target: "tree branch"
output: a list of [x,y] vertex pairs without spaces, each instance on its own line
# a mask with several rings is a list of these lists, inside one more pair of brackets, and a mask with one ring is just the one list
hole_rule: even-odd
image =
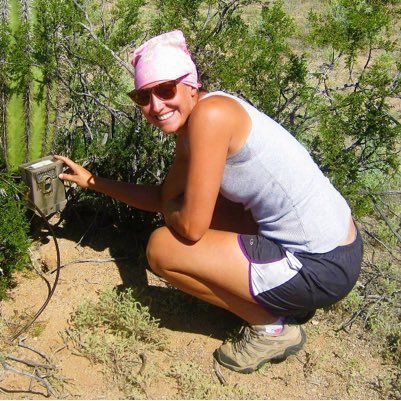
[[76,7],[80,9],[84,15],[86,21],[87,21],[88,25],[83,24],[85,23],[80,23],[80,24],[83,28],[87,30],[94,40],[98,42],[102,47],[108,51],[119,64],[131,74],[131,76],[134,76],[134,70],[132,66],[128,63],[123,60],[111,49],[102,41],[101,41],[97,35],[94,30],[93,25],[87,13],[84,9],[80,4],[78,4],[76,0],[73,0],[73,2],[76,6]]
[[400,243],[401,241],[401,237],[395,230],[392,226],[390,222],[387,218],[384,213],[381,209],[377,204],[376,200],[373,197],[373,202],[376,209],[379,213],[381,217],[384,221],[390,230],[393,234],[398,240]]

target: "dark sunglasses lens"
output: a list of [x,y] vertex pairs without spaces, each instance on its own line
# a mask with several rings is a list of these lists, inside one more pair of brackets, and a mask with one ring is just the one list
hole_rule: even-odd
[[158,97],[163,100],[168,100],[173,98],[176,94],[177,89],[176,84],[173,80],[173,82],[168,82],[158,85],[153,88],[149,89],[138,90],[134,90],[129,93],[128,94],[132,101],[133,101],[140,106],[144,106],[148,105],[150,101],[150,97],[152,92]]
[[154,88],[154,93],[160,98],[164,100],[172,99],[176,94],[176,86],[175,82],[167,82],[169,83],[161,84],[159,85]]
[[150,100],[150,91],[146,90],[136,90],[130,93],[133,94],[130,96],[133,101],[137,104],[141,106],[144,106],[148,104]]

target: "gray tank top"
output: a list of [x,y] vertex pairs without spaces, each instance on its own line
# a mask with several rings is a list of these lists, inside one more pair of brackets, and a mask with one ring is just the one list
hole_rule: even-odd
[[273,240],[292,252],[300,251],[315,253],[323,253],[334,249],[346,238],[351,212],[346,201],[323,174],[302,145],[286,130],[272,119],[241,99],[223,92],[211,92],[204,97],[216,95],[227,96],[236,100],[244,107],[252,122],[251,131],[243,147],[236,153],[227,158],[225,169],[220,191],[223,196],[232,201],[242,203],[247,210],[249,209],[259,226],[259,234]]

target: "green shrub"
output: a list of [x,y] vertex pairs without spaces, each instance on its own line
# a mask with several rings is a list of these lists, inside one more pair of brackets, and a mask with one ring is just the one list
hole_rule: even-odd
[[30,243],[29,234],[29,224],[26,215],[26,211],[23,199],[21,199],[21,194],[23,189],[22,185],[16,185],[9,176],[0,173],[0,208],[1,212],[0,227],[0,299],[4,298],[6,289],[10,283],[13,271],[22,269],[29,264],[29,258],[27,252]]
[[103,364],[118,386],[128,399],[134,399],[143,398],[146,393],[144,389],[144,383],[147,375],[133,374],[134,370],[141,371],[140,364],[142,358],[142,366],[146,366],[143,354],[165,349],[165,337],[163,333],[158,327],[158,321],[150,315],[148,307],[141,305],[137,300],[137,295],[135,290],[131,288],[120,292],[114,289],[105,290],[100,293],[98,300],[87,299],[78,307],[72,318],[72,326],[67,332],[69,337],[86,357]]
[[115,290],[107,290],[101,293],[97,302],[89,300],[83,302],[74,315],[73,320],[73,324],[76,329],[84,331],[88,329],[92,334],[94,329],[100,329],[113,335],[122,341],[126,340],[146,343],[150,346],[161,347],[160,336],[155,335],[158,327],[158,321],[149,315],[148,308],[143,306],[136,300],[134,290],[130,288],[122,293]]

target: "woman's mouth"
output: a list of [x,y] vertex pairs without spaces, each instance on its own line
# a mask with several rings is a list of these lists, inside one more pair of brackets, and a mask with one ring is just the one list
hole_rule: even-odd
[[171,117],[174,113],[174,111],[170,111],[172,112],[164,113],[166,114],[156,116],[156,119],[160,121],[162,121],[166,120]]

